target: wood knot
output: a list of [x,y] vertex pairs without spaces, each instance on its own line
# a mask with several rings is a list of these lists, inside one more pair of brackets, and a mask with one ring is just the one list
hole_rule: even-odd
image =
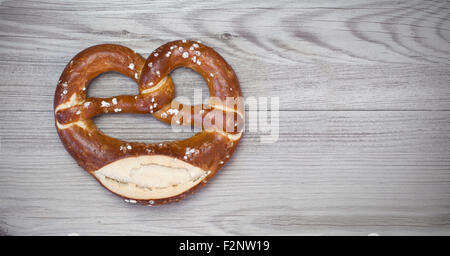
[[236,36],[234,36],[231,34],[227,32],[224,33],[220,35],[220,39],[225,40],[229,40]]

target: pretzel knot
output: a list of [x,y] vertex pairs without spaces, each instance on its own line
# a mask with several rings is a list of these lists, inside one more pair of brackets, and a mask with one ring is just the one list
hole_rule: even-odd
[[[233,70],[220,55],[211,48],[197,42],[183,40],[168,43],[153,51],[146,60],[140,55],[125,46],[107,44],[90,47],[77,54],[66,67],[61,76],[55,93],[54,104],[56,127],[62,143],[78,164],[100,182],[105,188],[129,201],[152,205],[180,200],[212,178],[230,158],[238,144],[242,134],[244,115],[240,88],[238,80]],[[91,118],[104,113],[130,113],[151,114],[161,121],[177,125],[191,125],[199,127],[203,130],[190,138],[185,140],[149,144],[137,142],[128,142],[107,136],[97,129]],[[210,92],[209,104],[185,105],[174,100],[174,85],[169,73],[174,69],[181,66],[190,68],[201,74],[206,81]],[[86,89],[92,79],[100,74],[109,71],[114,71],[124,74],[138,83],[139,95],[122,95],[109,98],[87,98]]]

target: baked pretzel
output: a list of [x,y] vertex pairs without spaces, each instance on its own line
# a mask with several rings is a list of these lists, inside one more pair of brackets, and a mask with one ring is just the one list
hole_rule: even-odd
[[[62,143],[78,164],[96,179],[107,189],[128,201],[151,205],[161,204],[179,200],[204,184],[214,176],[231,157],[241,138],[243,126],[243,104],[226,104],[228,99],[241,99],[241,92],[238,80],[233,70],[221,56],[212,49],[198,42],[182,40],[167,43],[152,52],[146,60],[140,55],[125,46],[107,44],[94,46],[86,49],[77,54],[64,69],[56,89],[54,101],[54,108],[56,127]],[[128,142],[108,136],[98,130],[91,118],[104,113],[131,113],[150,114],[162,121],[174,124],[199,126],[203,130],[190,138],[184,140],[149,144],[137,142]],[[210,96],[209,104],[192,106],[180,104],[174,100],[174,85],[169,73],[174,69],[181,66],[190,68],[201,74],[206,81],[209,88]],[[124,74],[138,83],[139,95],[123,95],[110,98],[87,98],[86,89],[92,79],[108,70]]]

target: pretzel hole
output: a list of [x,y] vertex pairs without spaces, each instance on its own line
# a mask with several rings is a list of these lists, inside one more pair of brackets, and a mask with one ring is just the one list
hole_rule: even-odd
[[139,92],[137,83],[132,79],[122,74],[117,72],[112,71],[103,73],[93,79],[90,83],[87,88],[87,97],[97,97],[106,98],[113,97],[119,95],[137,95]]
[[196,134],[194,131],[187,129],[182,129],[181,131],[173,132],[170,124],[165,123],[158,120],[149,114],[134,114],[122,113],[120,114],[105,114],[97,116],[93,120],[98,129],[107,135],[125,141],[135,141],[147,143],[158,143],[162,141],[173,141],[186,139],[191,137]]
[[[183,67],[179,67],[171,72],[170,74],[174,83],[175,91],[175,100],[183,104],[187,104],[191,105],[203,103],[207,103],[210,96],[208,87],[206,82],[202,76],[198,73],[192,69]],[[201,102],[194,102],[194,97],[200,97],[200,91],[201,93]],[[198,93],[199,95],[195,95]]]

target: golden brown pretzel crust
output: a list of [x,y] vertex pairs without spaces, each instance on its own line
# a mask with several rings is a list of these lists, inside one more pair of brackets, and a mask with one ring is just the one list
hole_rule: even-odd
[[[203,120],[214,111],[233,112],[233,122],[243,122],[243,113],[241,109],[226,111],[221,103],[214,102],[212,109],[196,111],[201,108],[180,105],[177,109],[171,109],[171,103],[174,96],[174,86],[169,74],[174,69],[181,66],[190,68],[201,74],[207,83],[211,97],[216,97],[224,102],[227,97],[237,98],[242,96],[238,80],[233,70],[219,54],[212,49],[197,42],[183,40],[170,42],[158,48],[146,59],[130,49],[119,45],[106,44],[90,47],[77,54],[66,67],[61,76],[55,94],[54,103],[56,126],[62,143],[78,164],[98,180],[101,184],[114,193],[136,202],[147,204],[160,204],[179,200],[207,182],[229,160],[240,140],[241,133],[237,130],[227,133],[219,129],[200,132],[186,140],[148,144],[136,142],[128,142],[107,136],[97,129],[91,118],[103,113],[133,113],[152,114],[160,120],[170,123],[173,116],[183,110],[191,112],[193,117],[189,120],[181,120],[182,125],[192,124],[196,120]],[[175,184],[165,186],[159,185],[140,187],[125,179],[99,175],[99,173],[110,171],[111,167],[120,168],[130,161],[124,159],[143,161],[138,167],[128,170],[127,175],[133,172],[143,172],[139,175],[153,175],[164,180],[166,174],[157,168],[169,168],[169,172],[174,171],[174,177],[181,175],[187,176],[184,172],[203,170],[202,175],[179,185]],[[92,79],[107,71],[119,72],[133,79],[138,83],[139,94],[134,96],[125,95],[108,98],[86,98],[86,89]],[[172,158],[177,167],[167,166],[167,158]],[[116,169],[112,173],[120,173],[125,170]]]

